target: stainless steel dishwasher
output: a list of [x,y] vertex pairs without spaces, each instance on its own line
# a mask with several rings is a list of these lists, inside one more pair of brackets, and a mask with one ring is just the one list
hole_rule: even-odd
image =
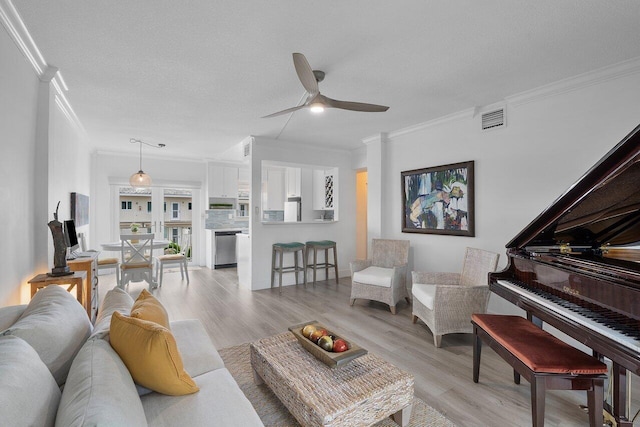
[[237,267],[236,250],[236,235],[241,231],[220,231],[215,233],[215,256],[214,269],[232,267]]

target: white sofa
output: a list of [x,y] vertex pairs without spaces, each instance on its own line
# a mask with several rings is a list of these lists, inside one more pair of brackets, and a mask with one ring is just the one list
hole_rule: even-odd
[[199,426],[206,425],[263,426],[257,414],[224,365],[201,323],[197,319],[171,322],[171,331],[174,336],[186,370],[200,388],[199,392],[183,396],[167,396],[136,386],[124,364],[109,343],[109,328],[112,314],[116,311],[129,315],[133,301],[127,293],[117,288],[108,292],[99,311],[95,327],[90,324],[84,310],[70,294],[58,286],[50,286],[38,292],[27,306],[0,307],[0,400],[5,408],[0,413],[0,425],[79,426],[99,425],[118,426]]

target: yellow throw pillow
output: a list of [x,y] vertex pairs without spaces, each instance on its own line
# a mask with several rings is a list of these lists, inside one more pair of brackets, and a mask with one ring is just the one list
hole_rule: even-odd
[[166,395],[182,395],[194,393],[200,389],[184,369],[183,363],[174,337],[167,328],[152,322],[122,315],[116,311],[112,317],[110,328],[110,344],[118,354],[126,366],[135,382],[147,388]]
[[134,303],[131,310],[130,316],[136,318],[153,322],[165,327],[165,328],[170,329],[168,314],[166,310],[162,305],[150,292],[145,289],[144,288]]

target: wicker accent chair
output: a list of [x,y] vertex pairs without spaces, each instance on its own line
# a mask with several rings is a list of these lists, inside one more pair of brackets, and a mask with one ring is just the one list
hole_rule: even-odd
[[413,323],[417,322],[418,318],[422,320],[432,332],[435,346],[440,348],[443,335],[453,333],[472,333],[471,315],[475,313],[486,313],[490,292],[488,285],[488,273],[496,270],[499,254],[475,248],[467,248],[461,273],[437,273],[412,271]]
[[352,284],[350,303],[353,306],[356,299],[364,299],[378,301],[388,304],[392,314],[396,314],[396,304],[404,298],[410,303],[409,295],[406,288],[406,279],[410,242],[406,240],[372,239],[371,259],[354,261],[350,263]]

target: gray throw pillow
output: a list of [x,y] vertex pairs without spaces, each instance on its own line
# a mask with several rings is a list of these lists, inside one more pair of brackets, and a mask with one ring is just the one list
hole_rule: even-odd
[[11,336],[0,336],[0,402],[2,402],[2,409],[0,413],[0,426],[53,426],[61,395],[60,390],[49,370],[34,349],[22,339]]
[[122,361],[106,340],[91,337],[85,344],[76,357],[71,367],[64,389],[58,410],[56,421],[56,426],[64,427],[77,426],[147,426],[144,410],[129,371]]
[[64,384],[65,380],[73,359],[90,334],[92,327],[84,307],[68,292],[60,286],[50,285],[36,293],[17,322],[4,332],[3,335],[12,335],[23,339],[37,352],[40,358],[49,369],[54,377],[58,385]]
[[131,311],[134,301],[128,293],[117,286],[107,292],[100,306],[91,338],[95,337],[108,340],[111,318],[114,312],[118,312],[124,315],[129,315]]

